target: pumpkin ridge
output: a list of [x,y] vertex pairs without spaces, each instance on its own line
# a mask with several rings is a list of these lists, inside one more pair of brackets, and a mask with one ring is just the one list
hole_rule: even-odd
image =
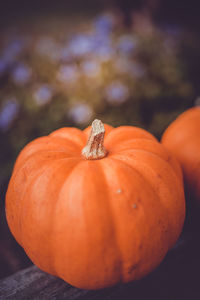
[[[146,149],[142,147],[145,147],[149,142],[151,147],[152,144],[155,145],[155,141],[157,146],[158,145],[160,146],[159,142],[153,140],[142,137],[143,138],[132,138],[128,139],[128,146],[127,144],[127,140],[121,141],[119,143],[115,143],[114,147],[111,146],[109,149],[109,152],[114,153],[112,154],[120,153],[124,151],[135,150],[133,149],[140,150],[140,149],[142,150],[154,153],[152,150],[153,149]],[[142,145],[140,145],[141,141],[142,143]],[[129,144],[132,143],[134,144]],[[136,148],[134,147],[137,146]],[[139,148],[138,146],[139,145]]]
[[[130,165],[127,161],[126,159],[126,161],[122,159],[119,157],[112,157],[110,158],[116,161],[120,161],[119,162],[124,164],[130,168],[134,170],[134,172],[135,172],[141,177],[142,177],[145,182],[146,183],[150,186],[156,196],[156,198],[160,199],[159,198],[155,189],[149,181],[142,173],[143,172],[139,172],[141,171],[135,168],[137,166],[132,166],[130,162]],[[160,200],[159,203],[162,203]],[[162,206],[164,207],[163,203]],[[154,169],[152,168],[151,168],[152,170]],[[136,159],[135,161],[137,161]],[[141,165],[141,162],[140,163]]]
[[[150,133],[141,128],[137,127],[127,126],[121,126],[119,127],[113,128],[113,130],[109,132],[109,133],[105,138],[105,147],[108,148],[114,144],[122,143],[123,142],[128,140],[141,138],[141,137],[147,140],[157,141],[157,139]],[[129,131],[128,133],[127,135],[127,131]]]
[[[58,138],[66,140],[67,142],[71,144],[72,143],[76,146],[80,147],[79,148],[83,147],[85,142],[86,142],[85,137],[85,135],[83,131],[74,127],[65,127],[58,129],[49,134],[48,137],[53,138]],[[81,135],[81,140],[80,138]],[[72,135],[72,139],[71,137]]]
[[[122,167],[125,166],[134,174],[132,175],[138,175],[138,178],[142,179],[143,183],[145,181],[146,184],[149,188],[154,196],[154,198],[158,199],[158,195],[147,180],[145,180],[144,176],[138,172],[130,165],[123,161],[112,156],[111,158],[110,156],[111,161],[115,162],[116,165],[120,164]],[[140,272],[141,274],[140,265],[141,265],[145,264],[144,263],[143,259],[145,259],[145,257],[141,257],[140,254],[139,255],[139,260],[133,265],[131,265],[130,271],[133,270],[135,274],[133,279],[132,280],[140,279],[141,277]],[[123,251],[124,253],[122,257],[123,257],[123,270],[122,274],[123,282],[127,282],[125,278],[126,278],[127,274],[126,275],[127,269],[127,265],[126,254],[123,249]],[[151,265],[151,270],[155,269],[165,256],[169,249],[168,245],[166,241],[165,240],[165,244],[168,246],[163,247],[164,250],[165,248],[164,255],[162,253],[162,257],[160,257],[160,262],[157,261],[155,265]],[[162,210],[162,215],[165,215],[165,210],[160,208],[159,211],[160,213]],[[139,254],[139,252],[138,246],[136,247]],[[142,242],[142,240],[138,240],[140,241],[141,244]],[[143,211],[143,207],[141,205],[141,207]],[[108,166],[111,164],[107,164]],[[164,207],[163,205],[160,206]]]
[[[173,165],[170,163],[171,159],[170,155],[168,155],[168,159],[166,159],[158,154],[154,152],[144,149],[134,149],[128,148],[130,149],[124,149],[118,152],[119,154],[123,154],[125,152],[127,155],[128,157],[128,152],[144,152],[157,157],[158,159],[162,160],[168,164],[175,174],[176,176],[177,177],[182,180],[183,179],[182,176],[181,169],[177,163],[175,164],[179,167],[175,169],[174,164]],[[179,173],[178,175],[177,170]],[[180,171],[178,171],[179,168]],[[116,152],[115,154],[117,154]]]
[[46,136],[48,137],[52,140],[56,139],[55,140],[55,141],[58,140],[62,140],[66,141],[66,145],[67,143],[74,147],[78,149],[78,150],[82,148],[80,147],[84,147],[83,146],[80,142],[80,145],[79,143],[74,141],[73,139],[69,139],[68,137],[57,136],[53,136],[49,135],[50,136]]
[[[110,200],[110,197],[104,197],[108,199],[107,203],[108,201],[109,212],[111,216],[110,220],[113,232],[115,244],[117,250],[119,261],[119,282],[122,282],[122,278],[123,264],[122,256],[118,240],[116,227],[115,224],[116,223],[115,220],[114,214],[112,212]],[[101,173],[103,177],[103,180],[106,186],[106,178],[104,170],[104,167],[101,160],[99,160],[99,166],[101,170]],[[109,189],[106,189],[108,195],[110,195]]]
[[[55,147],[55,149],[51,149],[51,147],[52,139],[48,136],[43,136],[45,137],[41,137],[33,141],[26,145],[24,149],[21,152],[16,161],[14,168],[14,170],[19,167],[20,163],[30,157],[37,154],[40,151],[52,151],[59,152]],[[66,149],[63,149],[63,151],[66,151],[66,155],[75,150],[76,149],[67,149],[67,142],[66,144]],[[76,152],[82,151],[77,148],[78,151]],[[56,143],[56,147],[59,147],[59,143],[58,146]],[[45,146],[47,149],[43,150]],[[48,144],[48,140],[50,144],[49,146]],[[50,149],[48,150],[48,145]],[[39,142],[39,147],[38,145]]]
[[[17,237],[16,237],[22,247],[23,247],[23,244],[22,239],[23,241],[22,234],[22,228],[20,224],[21,224],[21,217],[23,205],[22,204],[26,195],[26,190],[27,192],[28,188],[31,184],[33,180],[33,179],[37,177],[39,173],[43,171],[43,168],[46,168],[46,162],[42,161],[44,162],[44,165],[40,166],[41,167],[37,170],[33,172],[35,172],[34,177],[26,176],[27,181],[26,184],[23,184],[21,200],[20,201],[20,206],[18,215],[20,216],[18,220],[18,224],[19,225],[15,224],[14,228],[18,227],[18,232]],[[21,170],[24,166],[22,167],[18,169],[16,169],[11,178],[10,184],[12,187],[12,182],[15,181],[15,177],[16,177],[20,174],[17,174],[23,170]],[[6,194],[6,199],[8,196],[8,194]],[[20,235],[20,240],[19,238]],[[7,209],[6,210],[7,212]]]
[[[112,212],[112,206],[110,202],[111,201],[110,197],[108,197],[109,201],[109,205],[112,218],[113,222],[112,221],[113,226],[112,226],[114,230],[113,230],[115,234],[114,233],[117,249],[117,251],[119,255],[120,261],[120,275],[119,282],[123,282],[123,257],[121,251],[119,240],[117,233],[117,229],[116,231],[115,226],[116,223],[114,214]],[[104,166],[101,160],[99,161],[100,165],[101,163],[102,173],[104,177],[104,181],[106,182],[106,176],[104,172]],[[108,192],[112,197],[111,191],[110,193],[108,188]],[[117,180],[118,182],[118,178],[116,173]],[[109,158],[111,158],[110,156]]]
[[[83,160],[73,168],[72,173],[70,173],[70,176],[67,176],[66,180],[63,184],[64,187],[65,183],[67,186],[67,181],[69,180],[73,181],[74,180],[73,176],[75,176],[76,178],[76,172],[75,168],[78,167],[80,168],[80,164],[83,165],[89,165],[93,166],[93,165],[97,166],[98,170],[99,170],[98,173],[97,178],[100,177],[101,177],[101,184],[102,182],[102,177],[104,173],[101,167],[100,166],[100,161],[98,160],[91,161],[85,160]],[[119,277],[121,273],[120,272],[118,265],[120,266],[119,260],[118,260],[114,262],[113,266],[115,271],[118,270],[119,270],[119,275],[115,282],[117,282],[120,280]],[[106,205],[108,212],[108,216],[111,215],[112,217],[112,215],[109,208],[108,197],[105,196],[104,198],[105,198]],[[116,227],[112,226],[111,220],[112,222],[112,218],[109,218],[109,228],[111,224],[112,232],[113,233],[115,232],[115,228]],[[63,274],[63,270],[59,273],[58,271],[58,275],[65,280],[66,280],[66,275]],[[112,241],[114,241],[114,246],[111,248],[116,249],[116,241],[114,237],[113,239],[113,235],[112,233],[111,240]],[[57,201],[61,201],[61,193],[63,193],[63,189],[61,187],[60,189],[60,194],[58,199],[60,199]],[[105,195],[105,190],[107,191],[106,185],[106,181],[104,179],[103,181],[105,185],[104,193]],[[91,229],[88,226],[86,221],[86,227],[88,227],[86,231],[90,232]],[[88,246],[90,243],[90,237],[87,238],[89,238],[88,242]],[[69,279],[68,282],[73,285],[73,280],[71,283]],[[98,200],[92,199],[89,201],[96,201]],[[101,176],[99,176],[99,172],[101,172]],[[89,287],[84,287],[83,285],[83,288],[91,288]],[[102,204],[102,207],[106,206]],[[73,172],[75,172],[75,174],[73,175]],[[59,268],[59,263],[58,265],[58,270]],[[86,173],[82,173],[83,175]],[[97,288],[101,288],[101,285],[100,287]],[[88,170],[89,172],[89,167]],[[59,252],[58,255],[59,257]],[[116,277],[116,272],[115,275]],[[116,263],[116,267],[115,265]]]
[[[34,160],[34,159],[50,161],[54,160],[65,159],[75,158],[79,158],[81,159],[78,153],[75,155],[70,153],[70,151],[68,152],[64,150],[63,151],[51,150],[38,150],[25,157],[25,158],[22,156],[18,158],[18,161],[14,169],[14,171],[15,171],[20,168],[29,163],[30,160]],[[59,153],[60,155],[62,157],[59,157]],[[55,156],[51,155],[54,154]]]
[[[58,205],[58,204],[60,192],[62,189],[62,188],[68,179],[70,175],[77,166],[79,162],[78,160],[74,165],[75,166],[72,166],[70,170],[67,174],[67,175],[66,179],[64,176],[64,179],[60,186],[59,185],[57,196],[57,202],[56,200],[54,208],[55,207]],[[55,273],[53,273],[57,276],[59,275],[56,269],[56,267],[55,258],[53,254],[54,252],[54,247],[52,247],[51,254],[51,263],[52,263],[51,265]],[[56,218],[56,214],[53,214],[53,215],[52,219],[50,223],[54,224],[53,223],[52,220]],[[55,235],[54,230],[52,230],[51,234],[52,236]],[[55,212],[56,212],[56,208],[55,208]],[[53,225],[52,228],[54,228]]]
[[[167,207],[165,203],[166,201],[164,196],[156,191],[155,187],[152,184],[148,178],[144,175],[143,174],[142,170],[138,169],[138,165],[137,164],[133,166],[132,167],[131,160],[137,162],[137,158],[131,157],[129,158],[130,162],[129,164],[126,159],[126,161],[125,161],[120,157],[115,157],[114,159],[118,160],[129,166],[135,170],[133,171],[135,171],[142,176],[145,181],[146,182],[150,185],[153,190],[154,190],[160,205],[166,210],[170,212],[168,207]],[[147,164],[140,161],[140,165],[144,165],[146,169],[150,170],[151,171],[153,176],[155,176],[155,179],[159,179],[156,172],[152,166]],[[172,232],[171,228],[173,229],[175,224],[173,215],[171,213],[170,220],[171,218],[171,223],[168,222],[168,224],[167,228],[170,229],[168,233]],[[172,242],[168,241],[169,246],[170,244],[168,251],[174,244],[174,240],[177,240],[174,237]],[[162,184],[167,188],[167,184],[162,180]],[[176,177],[180,184],[181,186],[181,181]],[[169,239],[171,238],[171,234],[169,234]]]
[[[23,212],[25,212],[26,205],[22,204],[25,202],[29,202],[27,200],[27,196],[30,193],[32,193],[32,188],[36,182],[40,182],[41,181],[41,177],[45,176],[45,173],[50,171],[52,176],[48,177],[48,181],[46,184],[47,187],[54,176],[57,174],[59,169],[64,168],[62,162],[57,166],[58,162],[56,161],[52,161],[49,165],[49,161],[47,166],[44,165],[44,168],[40,169],[40,172],[37,172],[32,179],[27,185],[26,193],[22,199],[21,210],[21,218],[23,223],[24,216],[27,215]],[[48,264],[49,270],[46,271],[50,273],[53,275],[57,274],[56,273],[55,267],[54,265],[52,252],[53,252],[51,247],[49,247],[49,254],[48,256],[49,260]],[[48,228],[53,228],[53,222],[54,210],[52,210],[51,214],[51,218],[49,218],[49,221]],[[40,267],[40,258],[38,254],[38,257],[39,263],[37,262],[38,267]],[[27,247],[25,247],[22,242],[23,249],[24,247],[25,252],[27,252]],[[77,159],[74,159],[74,163],[76,167],[77,164]],[[58,198],[54,203],[54,208],[57,204]],[[56,187],[57,192],[54,193],[59,193],[59,187]],[[53,236],[53,230],[49,230],[50,233],[51,231],[51,236]],[[21,232],[21,236],[23,237],[23,229]],[[65,175],[64,174],[63,179],[65,182]],[[35,248],[39,248],[38,244],[37,244]],[[43,265],[43,270],[45,270],[44,266]],[[29,191],[29,189],[31,185],[31,189]],[[40,239],[37,239],[37,243],[39,240]],[[34,262],[36,263],[35,260],[34,258]],[[27,195],[27,189],[28,193]],[[33,205],[33,203],[30,204]],[[30,251],[29,254],[30,256]]]

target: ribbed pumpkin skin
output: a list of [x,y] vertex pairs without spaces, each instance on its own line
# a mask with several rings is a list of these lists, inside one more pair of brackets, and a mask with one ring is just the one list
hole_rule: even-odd
[[164,133],[162,138],[162,142],[165,147],[170,150],[173,155],[178,159],[182,167],[183,171],[184,178],[187,190],[191,198],[195,200],[196,204],[200,206],[200,107],[195,107],[190,109],[189,109],[183,113],[173,122],[169,126]]
[[6,197],[6,208],[7,220],[12,233],[34,263],[44,271],[62,278],[69,283],[79,288],[94,289],[102,288],[122,282],[127,282],[141,278],[150,272],[160,264],[167,252],[175,243],[182,229],[185,216],[185,203],[181,170],[176,161],[152,135],[142,129],[126,126],[115,128],[105,125],[106,132],[104,145],[108,152],[107,157],[97,160],[87,160],[82,157],[81,152],[86,143],[90,128],[83,131],[73,128],[63,128],[52,133],[48,136],[36,139],[24,148],[17,159],[9,185]]

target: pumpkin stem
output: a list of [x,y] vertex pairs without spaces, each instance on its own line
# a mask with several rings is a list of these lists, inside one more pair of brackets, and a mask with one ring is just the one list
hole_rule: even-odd
[[83,149],[82,151],[82,155],[87,159],[92,160],[96,159],[100,159],[106,156],[107,152],[103,145],[104,139],[105,129],[103,124],[100,120],[96,119],[92,122],[90,135],[86,145]]

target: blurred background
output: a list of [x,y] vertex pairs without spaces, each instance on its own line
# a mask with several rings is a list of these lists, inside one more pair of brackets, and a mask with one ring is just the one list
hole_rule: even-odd
[[44,1],[7,0],[1,1],[0,8],[0,196],[0,279],[32,264],[10,234],[5,217],[5,194],[15,159],[22,148],[31,140],[64,126],[73,126],[85,129],[95,117],[114,126],[125,125],[139,126],[148,130],[160,138],[163,131],[176,116],[189,107],[200,104],[200,39],[199,35],[200,21],[197,1],[132,0],[102,0]]

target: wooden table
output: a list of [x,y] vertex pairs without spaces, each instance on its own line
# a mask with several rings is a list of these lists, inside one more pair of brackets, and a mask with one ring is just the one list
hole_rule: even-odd
[[155,271],[145,278],[137,282],[133,282],[128,284],[122,284],[112,288],[95,291],[83,290],[75,288],[71,286],[62,280],[53,276],[47,274],[40,270],[35,266],[28,268],[0,281],[0,299],[24,299],[37,299],[41,300],[46,299],[56,299],[60,300],[65,299],[97,300],[99,299],[116,300],[120,299],[127,300],[175,300],[200,300],[200,234],[188,232],[183,235],[175,246],[168,254],[164,261]]

